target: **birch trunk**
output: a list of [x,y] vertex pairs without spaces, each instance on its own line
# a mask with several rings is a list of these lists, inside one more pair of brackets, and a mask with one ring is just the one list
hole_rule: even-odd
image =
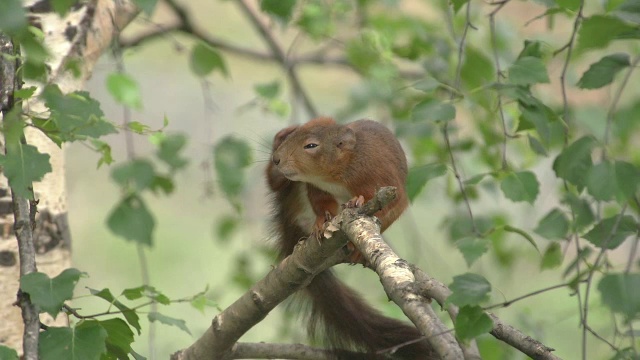
[[[56,83],[64,93],[82,89],[96,62],[103,52],[108,49],[113,39],[139,12],[130,0],[94,0],[75,5],[63,19],[52,10],[48,0],[25,0],[24,5],[29,11],[30,24],[42,30],[45,36],[45,45],[50,53],[48,78],[50,83]],[[65,186],[64,151],[37,130],[26,129],[27,143],[37,146],[40,152],[49,154],[52,170],[41,182],[34,184],[35,198],[39,200],[34,238],[37,255],[38,271],[46,273],[52,278],[71,265],[71,241],[67,218],[67,199]],[[0,344],[16,349],[21,354],[23,326],[20,309],[14,305],[19,284],[18,246],[13,231],[13,217],[11,199],[6,177],[0,175],[0,320]],[[41,314],[41,321],[45,324],[67,325],[66,315],[60,314],[56,320]],[[43,104],[34,98],[25,105],[25,112],[41,112],[45,109]],[[65,70],[68,63],[79,59],[80,76],[76,77],[69,71]],[[38,85],[28,83],[24,86]]]

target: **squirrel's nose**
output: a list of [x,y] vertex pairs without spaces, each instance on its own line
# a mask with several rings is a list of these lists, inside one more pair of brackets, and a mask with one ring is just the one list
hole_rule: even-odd
[[275,165],[279,165],[280,161],[280,158],[278,156],[274,155],[272,156],[272,160]]

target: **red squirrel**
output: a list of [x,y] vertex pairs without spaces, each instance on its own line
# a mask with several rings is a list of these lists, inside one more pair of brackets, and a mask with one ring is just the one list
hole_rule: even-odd
[[[267,182],[273,194],[275,235],[278,239],[280,259],[290,255],[297,242],[320,230],[328,216],[337,216],[340,204],[360,198],[357,202],[370,200],[378,188],[385,186],[396,186],[397,198],[385,208],[375,214],[381,222],[382,232],[391,225],[408,206],[405,184],[407,173],[406,157],[397,139],[385,126],[370,120],[360,120],[344,125],[338,124],[332,118],[320,117],[299,126],[287,127],[276,134],[272,149],[272,156],[266,171]],[[365,302],[359,295],[336,278],[331,270],[326,270],[315,277],[305,290],[312,302],[308,328],[310,336],[315,337],[322,331],[325,339],[337,359],[377,359],[388,358],[373,353],[421,338],[421,334],[415,327],[384,316]],[[425,339],[400,348],[394,353],[393,358],[409,360],[437,359]],[[365,352],[360,357],[351,351]]]

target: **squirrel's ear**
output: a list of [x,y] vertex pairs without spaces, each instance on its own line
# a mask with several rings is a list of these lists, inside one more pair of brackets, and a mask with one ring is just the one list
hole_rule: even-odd
[[299,126],[295,125],[296,126],[291,126],[281,130],[276,134],[274,138],[272,147],[272,151],[275,151],[284,141],[290,134],[296,130]]
[[356,139],[354,131],[350,128],[345,126],[341,130],[341,131],[337,145],[338,148],[344,150],[351,150],[355,147]]

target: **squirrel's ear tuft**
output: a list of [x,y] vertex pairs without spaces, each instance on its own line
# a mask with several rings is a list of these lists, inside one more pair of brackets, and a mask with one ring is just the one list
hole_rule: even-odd
[[342,127],[337,145],[338,148],[344,150],[352,150],[355,146],[356,142],[356,138],[355,134],[351,128],[344,126],[346,127]]

